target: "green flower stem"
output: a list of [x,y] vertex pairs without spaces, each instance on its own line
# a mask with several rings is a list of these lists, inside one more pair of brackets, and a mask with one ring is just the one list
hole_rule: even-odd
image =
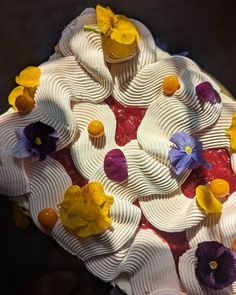
[[84,25],[84,30],[89,31],[90,31],[94,32],[98,34],[102,34],[100,30],[96,29],[93,27],[88,25]]

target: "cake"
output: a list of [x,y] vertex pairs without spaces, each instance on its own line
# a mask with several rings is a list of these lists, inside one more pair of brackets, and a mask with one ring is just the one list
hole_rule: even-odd
[[236,188],[236,145],[236,104],[223,94],[218,84],[187,57],[170,55],[157,47],[149,30],[141,23],[113,13],[111,9],[98,5],[96,9],[90,8],[85,10],[64,29],[53,56],[46,62],[37,67],[28,67],[15,78],[18,85],[9,95],[10,109],[0,117],[2,142],[0,148],[0,172],[1,178],[0,191],[20,206],[29,210],[32,220],[39,229],[53,238],[65,249],[82,260],[89,271],[102,280],[117,285],[128,294],[176,295],[181,294],[197,295],[210,294],[236,294],[236,220],[235,216],[236,202],[235,194]]

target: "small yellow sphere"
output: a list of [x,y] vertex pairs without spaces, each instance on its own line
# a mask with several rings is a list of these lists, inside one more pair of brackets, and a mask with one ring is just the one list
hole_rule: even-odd
[[88,126],[88,132],[91,137],[101,137],[104,133],[104,127],[102,122],[98,120],[94,120],[90,122]]
[[235,253],[236,251],[236,238],[235,238],[232,243],[232,249]]
[[220,198],[222,198],[228,195],[230,190],[230,188],[229,184],[226,180],[218,178],[216,178],[211,181],[209,185],[209,189],[211,190],[215,197]]
[[170,76],[165,77],[162,84],[163,90],[166,95],[171,95],[175,93],[175,91],[177,91],[180,87],[180,83],[178,77],[174,75],[170,75]]
[[58,219],[58,216],[55,210],[51,208],[46,208],[42,210],[41,210],[38,215],[38,219],[41,225],[42,225],[48,228],[53,228],[56,223]]
[[15,104],[16,107],[20,113],[26,113],[32,110],[35,106],[35,102],[33,98],[27,95],[19,95],[21,96],[16,97]]

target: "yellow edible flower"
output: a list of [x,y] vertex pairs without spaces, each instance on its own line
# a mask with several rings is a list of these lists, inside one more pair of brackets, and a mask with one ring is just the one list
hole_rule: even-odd
[[21,209],[16,205],[14,204],[12,209],[13,211],[13,218],[15,222],[15,226],[18,228],[23,229],[27,228],[29,224],[29,218],[26,213],[24,213],[22,209]]
[[41,72],[39,67],[31,66],[29,66],[27,67],[21,71],[19,75],[15,77],[15,80],[17,84],[22,86],[30,88],[34,88],[38,86]]
[[87,237],[91,235],[101,233],[111,226],[112,222],[111,218],[108,216],[110,208],[113,203],[113,197],[105,195],[102,184],[98,182],[92,182],[80,188],[79,186],[75,185],[70,186],[66,191],[64,195],[64,199],[59,207],[59,211],[61,220],[65,227],[72,229],[74,233],[80,237]]
[[101,5],[97,5],[96,8],[97,22],[100,30],[104,37],[104,45],[110,53],[112,57],[117,58],[124,58],[128,56],[133,53],[136,48],[140,38],[137,30],[129,19],[122,15],[118,15],[114,14],[112,10],[108,7],[102,7]]
[[216,199],[214,195],[209,188],[205,185],[199,185],[196,189],[196,196],[197,202],[201,209],[203,209],[204,212],[211,213],[220,213],[222,210],[222,203]]
[[232,122],[230,128],[226,129],[226,134],[229,135],[230,139],[230,147],[232,152],[235,153],[236,151],[236,113],[234,113],[232,117]]

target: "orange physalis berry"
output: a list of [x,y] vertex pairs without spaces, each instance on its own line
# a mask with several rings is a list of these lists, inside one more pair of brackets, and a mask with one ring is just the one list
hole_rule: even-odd
[[236,251],[236,238],[235,238],[232,243],[232,249],[235,253]]
[[88,126],[88,132],[91,137],[101,137],[104,133],[104,127],[101,121],[97,120],[94,120],[90,122]]
[[23,95],[19,95],[15,100],[15,106],[18,110],[21,113],[25,113],[30,111],[34,108],[35,104],[35,102],[33,98],[29,96]]
[[211,190],[215,197],[220,198],[222,198],[228,195],[230,190],[230,188],[229,184],[226,180],[218,178],[216,178],[211,181],[209,185],[210,190]]
[[41,225],[42,225],[48,228],[53,228],[57,221],[58,220],[58,216],[55,210],[51,208],[46,208],[42,210],[41,210],[38,215],[38,219]]
[[163,90],[166,95],[171,95],[175,93],[175,91],[177,91],[180,87],[180,85],[178,77],[174,75],[170,75],[170,76],[165,77],[162,84]]

